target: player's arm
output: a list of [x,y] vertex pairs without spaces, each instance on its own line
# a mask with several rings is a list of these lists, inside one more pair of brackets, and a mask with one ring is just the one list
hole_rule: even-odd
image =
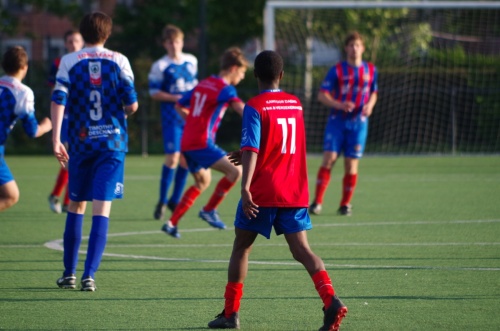
[[22,109],[19,116],[22,122],[23,128],[27,135],[32,138],[36,138],[41,136],[51,130],[52,126],[50,120],[47,118],[45,118],[39,123],[36,118],[35,115],[34,94],[30,89],[20,103],[20,109]]
[[185,120],[187,116],[188,116],[190,112],[188,108],[184,107],[178,103],[176,103],[175,108],[175,109],[180,116]]
[[232,101],[230,104],[230,107],[237,113],[241,116],[243,116],[243,111],[245,104],[240,100],[236,101]]
[[362,113],[364,116],[368,117],[372,114],[373,110],[378,98],[377,96],[378,96],[377,92],[374,92],[373,94],[372,92],[367,103],[363,106]]
[[125,113],[127,116],[127,117],[133,115],[138,109],[138,103],[137,101],[129,105],[125,105],[123,108]]
[[252,199],[252,195],[250,191],[250,186],[255,170],[257,159],[258,154],[254,151],[248,150],[243,150],[241,155],[242,171],[241,193],[242,205],[243,210],[248,219],[255,218],[258,212],[258,205],[255,204]]
[[183,96],[180,94],[173,94],[162,91],[157,91],[157,92],[150,94],[151,98],[154,100],[162,102],[176,102]]
[[318,94],[318,101],[324,105],[330,108],[333,108],[347,112],[351,112],[355,107],[354,103],[350,101],[343,102],[335,100],[329,92],[324,90],[320,90]]

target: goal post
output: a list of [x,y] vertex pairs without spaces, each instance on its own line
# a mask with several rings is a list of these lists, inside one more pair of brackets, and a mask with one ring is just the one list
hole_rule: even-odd
[[343,39],[349,31],[358,30],[365,38],[366,49],[364,59],[376,64],[379,74],[379,98],[370,121],[366,153],[405,154],[454,153],[500,153],[500,2],[492,1],[267,1],[264,11],[264,48],[278,51],[285,60],[285,74],[281,88],[299,96],[304,106],[309,152],[321,152],[323,133],[329,111],[317,102],[317,93],[322,80],[330,67],[343,58]]

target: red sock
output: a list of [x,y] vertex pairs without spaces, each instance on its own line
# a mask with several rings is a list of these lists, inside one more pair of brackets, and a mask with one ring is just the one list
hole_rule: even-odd
[[331,280],[326,270],[322,270],[314,274],[312,277],[315,287],[322,300],[324,304],[325,310],[329,307],[332,301],[333,296],[335,295],[335,291],[331,282]]
[[328,186],[330,179],[331,174],[330,176],[331,169],[328,169],[324,167],[320,167],[318,171],[317,177],[316,190],[315,200],[314,202],[318,204],[322,204],[323,202],[324,195]]
[[51,194],[51,195],[59,197],[61,194],[68,181],[68,170],[65,168],[61,167],[57,177],[55,185]]
[[352,198],[355,188],[357,181],[357,174],[346,174],[343,179],[343,188],[342,199],[340,203],[340,206],[345,206],[349,204]]
[[205,211],[211,211],[215,209],[221,202],[224,198],[229,190],[234,186],[235,182],[233,182],[229,181],[226,177],[223,177],[218,183],[210,199],[206,205],[203,209]]
[[192,186],[186,190],[183,195],[180,202],[175,209],[170,219],[173,225],[173,226],[177,226],[180,219],[193,204],[196,199],[201,193],[199,189],[194,186]]
[[228,318],[234,313],[239,311],[240,306],[241,298],[243,294],[243,283],[232,282],[228,282],[226,286],[224,297],[225,299],[225,307],[224,305],[225,313],[225,317]]
[[66,206],[69,205],[69,200],[70,202],[69,195],[69,188],[67,184],[66,188],[63,204],[64,205]]

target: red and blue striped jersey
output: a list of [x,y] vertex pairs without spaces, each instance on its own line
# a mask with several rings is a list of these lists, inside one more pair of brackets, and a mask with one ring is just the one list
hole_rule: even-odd
[[343,111],[333,108],[331,110],[331,115],[336,115],[340,113],[347,116],[359,116],[363,107],[368,101],[372,93],[377,93],[378,89],[378,85],[377,81],[378,77],[377,68],[371,63],[363,61],[359,67],[352,66],[346,61],[342,61],[331,67],[321,85],[320,93],[330,93],[334,99],[341,102],[350,101],[355,104],[355,108],[353,112],[348,114]]

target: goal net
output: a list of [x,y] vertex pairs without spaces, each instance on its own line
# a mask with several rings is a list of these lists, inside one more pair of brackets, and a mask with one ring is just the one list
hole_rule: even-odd
[[433,153],[500,153],[500,3],[488,1],[437,1],[412,2],[404,1],[268,1],[265,10],[265,49],[276,49],[285,60],[285,75],[281,85],[283,89],[299,96],[304,104],[309,152],[321,152],[324,128],[329,111],[316,100],[319,87],[329,68],[344,57],[343,40],[348,31],[357,30],[364,36],[366,49],[363,58],[378,67],[378,101],[370,120],[366,153],[397,153],[410,154]]

